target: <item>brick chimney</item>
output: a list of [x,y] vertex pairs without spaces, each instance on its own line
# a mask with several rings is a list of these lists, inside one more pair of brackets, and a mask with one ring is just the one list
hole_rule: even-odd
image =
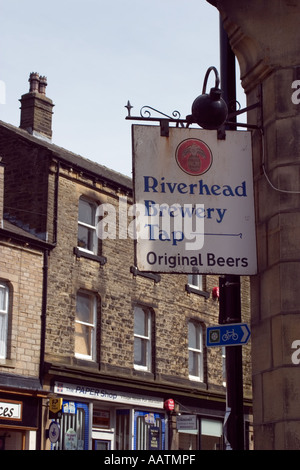
[[31,73],[28,81],[30,82],[29,92],[23,95],[20,100],[21,104],[21,111],[20,128],[27,130],[31,134],[51,141],[52,136],[52,124],[53,104],[52,100],[46,97],[46,93],[47,79],[35,72]]

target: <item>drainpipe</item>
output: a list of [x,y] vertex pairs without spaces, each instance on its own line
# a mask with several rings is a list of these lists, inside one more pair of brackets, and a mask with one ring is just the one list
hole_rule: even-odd
[[[44,377],[45,352],[46,334],[47,306],[48,288],[48,267],[49,269],[48,261],[50,254],[50,249],[45,248],[43,254],[43,274],[42,297],[41,320],[41,334],[40,357],[40,362],[39,377],[41,386],[43,389]],[[58,196],[59,182],[60,162],[57,162],[57,170],[55,178],[54,206],[54,214],[53,223],[54,227],[53,236],[53,244],[51,244],[51,249],[55,248],[57,241],[57,232],[58,210]],[[43,422],[42,403],[40,409],[40,434],[43,429]],[[41,446],[42,435],[41,433],[37,441]]]
[[47,302],[47,298],[48,276],[48,264],[49,250],[45,248],[43,256],[43,283],[42,290],[43,288],[42,296],[42,300],[41,323],[41,336],[40,359],[40,381],[42,387],[43,385],[44,364],[45,348],[46,324]]
[[60,163],[58,160],[57,165],[57,169],[55,177],[55,186],[54,205],[54,230],[53,243],[56,244],[57,242],[57,234],[58,214],[58,201],[59,181],[60,167]]

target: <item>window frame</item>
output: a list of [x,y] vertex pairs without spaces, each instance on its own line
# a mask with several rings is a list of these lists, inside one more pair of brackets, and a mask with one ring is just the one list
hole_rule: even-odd
[[188,274],[188,285],[200,291],[203,291],[203,274],[193,273],[192,274]]
[[[189,320],[188,325],[188,351],[189,355],[188,359],[188,363],[189,379],[195,381],[204,382],[204,353],[203,330],[204,332],[203,326],[201,323],[194,320]],[[198,363],[198,374],[196,375],[190,373],[190,353],[196,354]],[[198,337],[199,343],[199,348],[191,347],[190,342],[190,325],[193,325],[195,328],[195,333]],[[197,337],[195,337],[196,343],[197,345]]]
[[4,317],[3,323],[4,327],[3,340],[4,345],[3,348],[3,354],[1,354],[1,350],[2,348],[0,346],[0,360],[4,360],[7,359],[8,343],[8,328],[9,324],[8,320],[10,308],[10,288],[8,283],[4,281],[0,280],[0,288],[4,288],[5,294],[5,305],[3,310],[2,310],[0,305],[0,315]]
[[[74,355],[77,359],[81,359],[91,361],[96,361],[96,350],[97,344],[96,340],[97,332],[97,297],[95,293],[87,291],[81,289],[77,291],[76,296],[75,324],[74,333]],[[90,350],[90,354],[83,354],[76,351],[76,324],[82,325],[90,329],[90,337],[89,337],[91,352]],[[87,322],[82,321],[77,319],[77,311],[78,297],[80,295],[88,297],[91,303],[92,315],[93,323]]]
[[[96,218],[97,204],[92,200],[84,196],[80,196],[78,204],[78,219],[77,244],[77,248],[81,251],[89,254],[98,255],[98,248],[97,227]],[[81,247],[79,244],[79,228],[82,227],[92,232],[92,249],[88,248]],[[92,211],[91,215],[95,225],[88,224],[85,222],[80,221],[79,214],[81,201],[82,202],[89,205]]]
[[[185,286],[185,290],[189,293],[191,293],[202,296],[206,299],[210,298],[210,294],[204,290],[203,291],[205,282],[206,279],[204,275],[197,273],[191,273],[193,274],[188,274],[187,283]],[[199,282],[194,283],[194,276],[199,276],[198,281]]]
[[[136,305],[134,308],[134,358],[133,356],[134,369],[137,370],[151,372],[152,370],[152,328],[153,318],[152,320],[153,315],[152,308],[140,305]],[[142,310],[147,316],[146,320],[147,322],[147,335],[142,335],[135,332],[135,327],[136,323],[135,314],[138,309]],[[138,339],[146,345],[145,354],[145,364],[137,364],[135,361],[135,355],[136,339]]]

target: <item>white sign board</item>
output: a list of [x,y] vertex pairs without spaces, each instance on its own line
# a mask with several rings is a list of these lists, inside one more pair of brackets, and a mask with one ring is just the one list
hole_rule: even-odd
[[141,271],[167,273],[199,273],[248,275],[255,274],[257,267],[252,165],[251,133],[247,131],[226,131],[226,140],[217,140],[217,131],[197,129],[169,128],[169,137],[160,136],[160,126],[149,126],[133,125],[132,129],[133,135],[133,158],[136,236],[135,251],[137,268]]
[[1,419],[10,420],[16,420],[21,421],[22,419],[22,402],[19,402],[2,400],[0,402],[0,421]]
[[197,428],[197,419],[196,415],[180,415],[176,417],[176,421],[177,429],[178,431],[183,430],[196,430]]
[[54,386],[54,393],[82,398],[86,399],[106,401],[112,403],[143,406],[162,409],[164,404],[162,399],[154,397],[145,397],[142,395],[130,394],[125,392],[112,390],[99,387],[91,387],[84,385],[77,385],[68,383],[56,382]]

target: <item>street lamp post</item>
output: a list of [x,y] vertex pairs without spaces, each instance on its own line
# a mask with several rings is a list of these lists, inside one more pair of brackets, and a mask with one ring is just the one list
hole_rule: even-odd
[[[188,124],[197,123],[201,128],[218,130],[218,138],[226,139],[226,130],[235,129],[236,125],[235,109],[236,95],[235,57],[232,51],[220,17],[220,58],[221,80],[221,90],[219,86],[219,76],[215,67],[210,67],[205,76],[202,94],[196,98],[192,105],[192,114],[186,117]],[[226,415],[225,438],[227,448],[234,450],[244,450],[244,444],[243,386],[242,361],[242,346],[226,347]],[[220,310],[219,323],[229,324],[241,322],[240,276],[236,275],[226,275],[219,280],[220,286]],[[206,94],[206,85],[208,76],[211,71],[215,71],[216,79],[215,87],[211,89],[210,94]],[[226,120],[230,111],[233,120],[230,125]]]
[[[233,347],[226,347],[226,406],[228,413],[228,418],[226,424],[226,438],[232,450],[244,450],[244,424],[243,401],[243,383],[242,360],[242,346],[235,346]],[[221,16],[220,18],[220,56],[221,86],[224,99],[229,109],[233,105],[235,108],[236,98],[235,56],[233,53],[229,43],[227,34],[223,26]],[[240,277],[236,275],[227,275],[220,279],[220,321],[223,323],[241,323]],[[232,128],[234,125],[227,125],[228,129]],[[237,121],[234,117],[232,121]]]

